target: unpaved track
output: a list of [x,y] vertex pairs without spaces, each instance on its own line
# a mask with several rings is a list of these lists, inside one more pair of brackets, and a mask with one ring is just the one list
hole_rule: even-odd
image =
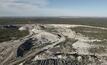
[[[48,45],[42,48],[35,51],[34,49],[29,55],[25,55],[24,57],[20,58],[16,58],[16,53],[17,49],[22,43],[23,42],[18,40],[17,42],[5,43],[1,43],[0,46],[3,46],[4,48],[2,52],[0,52],[4,54],[2,54],[3,56],[3,59],[0,59],[0,63],[1,61],[0,65],[16,65],[27,60],[30,60],[35,57],[35,55],[39,54],[41,52],[49,49],[54,47],[56,45],[60,43],[65,41],[65,37],[61,35],[61,38],[57,41],[53,43],[50,45]],[[24,40],[29,38],[33,36],[30,35],[25,38],[24,39]],[[1,57],[2,57],[2,56],[1,56]]]
[[56,27],[60,27],[64,28],[62,27],[67,28],[72,28],[79,27],[83,27],[94,28],[98,29],[107,30],[107,28],[105,27],[92,26],[86,25],[77,25],[73,24],[75,25],[71,24],[59,24],[55,25],[57,24],[53,24],[49,25],[51,24],[47,24],[45,25]]
[[8,65],[8,63],[12,60],[16,59],[16,53],[17,49],[24,41],[24,40],[28,39],[31,35],[27,35],[29,36],[24,37],[22,41],[18,40],[6,42],[0,43],[0,65]]

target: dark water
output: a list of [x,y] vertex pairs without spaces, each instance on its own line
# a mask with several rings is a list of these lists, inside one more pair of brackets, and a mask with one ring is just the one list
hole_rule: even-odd
[[29,40],[27,40],[22,44],[18,47],[17,52],[17,57],[19,57],[20,55],[22,58],[25,52],[30,50],[32,47],[33,45],[31,37]]

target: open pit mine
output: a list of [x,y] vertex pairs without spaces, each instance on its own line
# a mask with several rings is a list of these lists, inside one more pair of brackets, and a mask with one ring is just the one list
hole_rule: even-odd
[[[92,33],[100,33],[97,31],[102,31],[103,29],[106,33],[107,29],[107,28],[99,27],[90,26],[84,25],[77,25],[59,24],[25,24],[19,28],[20,31],[24,30],[28,30],[29,32],[29,34],[28,35],[17,40],[12,40],[0,43],[0,65],[107,65],[107,48],[106,44],[107,44],[106,38],[96,38],[92,36],[95,36],[90,34]],[[83,29],[78,29],[81,28]],[[83,32],[84,30],[84,34]],[[87,37],[86,35],[87,33]]]

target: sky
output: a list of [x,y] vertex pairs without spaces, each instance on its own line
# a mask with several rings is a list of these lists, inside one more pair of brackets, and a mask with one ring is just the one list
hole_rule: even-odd
[[9,16],[76,16],[91,17],[107,17],[107,0],[0,0],[0,17]]

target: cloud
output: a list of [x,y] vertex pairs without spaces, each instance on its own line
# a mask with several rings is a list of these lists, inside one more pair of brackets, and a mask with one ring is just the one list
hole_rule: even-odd
[[41,14],[42,9],[46,9],[45,8],[48,4],[48,0],[0,0],[0,16],[32,16],[36,15],[34,16],[38,15],[37,16]]
[[[87,9],[83,10],[85,9],[81,10],[77,9],[77,10],[69,8],[67,9],[68,8],[63,9],[65,8],[57,8],[58,4],[56,7],[52,8],[49,7],[50,1],[48,0],[0,0],[0,16],[107,16],[107,12],[102,10],[104,12],[101,12],[101,10],[95,10],[95,9],[91,11],[91,9],[89,10],[90,9],[86,10]],[[54,7],[55,3],[53,3],[53,5]]]
[[5,6],[18,5],[24,4],[28,5],[41,6],[46,6],[48,2],[47,0],[0,0],[0,5],[4,5],[2,6],[6,5]]

